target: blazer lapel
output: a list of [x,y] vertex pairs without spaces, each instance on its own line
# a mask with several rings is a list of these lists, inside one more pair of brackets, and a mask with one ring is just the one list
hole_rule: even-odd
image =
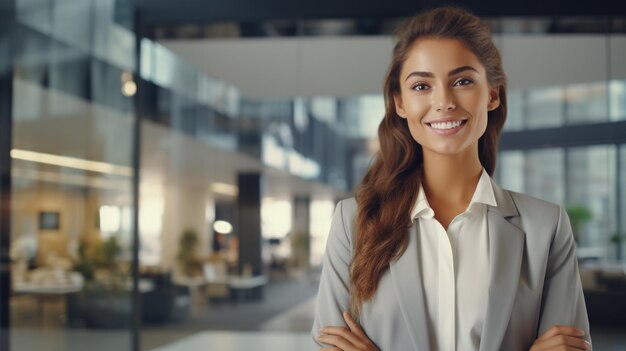
[[487,221],[489,241],[489,287],[487,308],[481,338],[480,351],[499,350],[509,322],[518,284],[524,248],[525,233],[509,221],[519,215],[510,193],[500,188],[491,179],[498,207],[489,206],[487,214]]
[[393,284],[403,317],[407,325],[415,351],[431,350],[425,317],[426,313],[422,282],[419,273],[420,271],[417,248],[416,237],[418,229],[416,229],[417,225],[412,225],[409,230],[409,243],[405,252],[396,260],[390,263],[390,272]]

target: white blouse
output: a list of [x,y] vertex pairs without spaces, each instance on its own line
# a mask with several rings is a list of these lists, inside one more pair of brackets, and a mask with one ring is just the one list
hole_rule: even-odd
[[482,331],[487,302],[489,278],[489,246],[486,214],[488,205],[497,206],[489,175],[484,168],[468,208],[451,221],[446,231],[434,217],[434,210],[430,207],[421,184],[416,202],[410,214],[412,219],[419,228],[416,240],[418,245],[418,253],[425,296],[430,340],[434,350],[445,351],[461,351],[478,350]]

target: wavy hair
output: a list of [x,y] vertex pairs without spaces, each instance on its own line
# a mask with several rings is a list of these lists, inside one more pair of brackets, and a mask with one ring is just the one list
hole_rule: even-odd
[[394,94],[400,94],[400,72],[413,44],[417,39],[425,37],[455,39],[464,43],[476,56],[485,68],[489,86],[499,86],[500,107],[488,112],[488,127],[477,143],[480,163],[492,177],[495,170],[498,139],[506,118],[506,80],[499,52],[492,39],[489,26],[472,13],[458,7],[441,7],[421,13],[405,22],[395,33],[396,39],[391,62],[384,81],[385,116],[378,128],[379,150],[356,191],[357,210],[355,243],[350,266],[351,294],[350,309],[353,316],[359,320],[362,304],[374,296],[380,279],[389,267],[390,262],[401,256],[407,248],[409,238],[407,232],[411,222],[408,212],[415,203],[419,187],[423,160],[422,148],[410,134],[406,119],[399,117],[395,109]]

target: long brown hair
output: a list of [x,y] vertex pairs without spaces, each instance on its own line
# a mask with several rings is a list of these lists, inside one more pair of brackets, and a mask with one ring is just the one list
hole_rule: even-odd
[[388,268],[390,262],[403,254],[408,244],[407,230],[411,223],[409,212],[416,199],[420,181],[420,172],[423,162],[422,148],[410,134],[406,119],[399,117],[395,109],[394,94],[400,94],[399,75],[414,41],[425,36],[437,38],[450,38],[460,40],[474,53],[485,68],[489,86],[499,86],[500,107],[488,112],[488,125],[484,134],[478,141],[479,160],[491,176],[495,170],[498,139],[506,118],[506,80],[499,51],[492,40],[490,28],[476,16],[466,10],[454,7],[442,7],[423,12],[407,21],[396,33],[396,41],[391,62],[384,81],[385,116],[377,130],[380,148],[356,191],[357,211],[354,251],[350,266],[351,292],[350,308],[353,316],[359,319],[362,304],[374,296],[379,280]]

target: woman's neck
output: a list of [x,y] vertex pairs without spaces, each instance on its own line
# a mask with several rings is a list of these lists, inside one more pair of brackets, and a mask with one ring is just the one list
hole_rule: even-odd
[[424,159],[422,173],[422,184],[428,200],[431,205],[434,203],[441,205],[466,207],[469,203],[474,193],[482,172],[482,165],[479,159],[477,149],[468,148],[467,152],[454,155],[448,155],[440,154],[424,150]]

